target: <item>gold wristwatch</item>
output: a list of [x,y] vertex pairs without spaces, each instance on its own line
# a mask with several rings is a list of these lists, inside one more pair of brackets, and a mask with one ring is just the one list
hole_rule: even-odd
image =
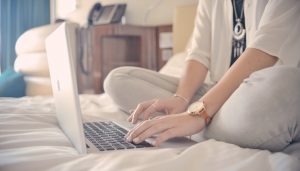
[[205,103],[200,101],[197,101],[193,103],[188,107],[188,111],[187,111],[190,116],[196,117],[200,117],[204,119],[206,125],[208,125],[211,119],[211,118],[207,113]]

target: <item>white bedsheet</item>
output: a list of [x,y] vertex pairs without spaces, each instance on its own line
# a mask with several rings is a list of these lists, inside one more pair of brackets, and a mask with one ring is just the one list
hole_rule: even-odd
[[[22,171],[57,170],[99,170],[104,171],[109,170],[116,171],[123,170],[127,171],[138,170],[165,170],[180,171],[185,170],[189,171],[203,170],[212,171],[217,170],[266,171],[270,170],[287,171],[291,170],[295,171],[300,170],[299,160],[283,153],[271,153],[267,151],[241,148],[235,145],[211,140],[204,141],[188,148],[184,150],[176,149],[169,149],[118,151],[84,155],[79,155],[59,128],[54,112],[53,98],[49,97],[25,97],[20,99],[6,98],[0,98],[0,170],[3,171],[24,170]],[[81,95],[81,102],[82,109],[85,118],[90,118],[99,117],[114,120],[123,120],[127,117],[115,107],[106,95]]]

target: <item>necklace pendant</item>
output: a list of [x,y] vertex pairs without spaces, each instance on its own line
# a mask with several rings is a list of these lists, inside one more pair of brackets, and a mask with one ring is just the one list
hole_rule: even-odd
[[237,22],[235,26],[234,25],[233,37],[234,39],[239,41],[240,40],[241,40],[245,37],[246,33],[246,31],[243,26],[241,22],[239,21],[241,20],[237,20]]

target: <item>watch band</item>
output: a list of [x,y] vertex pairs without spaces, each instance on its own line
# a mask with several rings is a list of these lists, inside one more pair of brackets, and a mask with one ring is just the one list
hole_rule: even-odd
[[196,117],[200,117],[204,119],[206,125],[208,125],[210,123],[211,119],[211,118],[208,114],[205,109],[202,110],[196,113],[190,113],[190,115]]

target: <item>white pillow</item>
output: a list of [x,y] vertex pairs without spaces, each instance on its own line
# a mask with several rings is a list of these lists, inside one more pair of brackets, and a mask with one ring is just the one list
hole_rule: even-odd
[[19,55],[16,59],[14,65],[15,70],[18,72],[20,72],[26,75],[37,76],[45,77],[49,77],[49,71],[47,57],[45,52],[41,52],[43,53],[30,53]]
[[47,25],[43,26],[34,28],[27,31],[20,36],[17,41],[15,46],[16,54],[19,55],[24,53],[39,52],[44,52],[45,50],[45,41],[46,37],[56,29],[60,24],[61,23],[59,23],[55,24]]

